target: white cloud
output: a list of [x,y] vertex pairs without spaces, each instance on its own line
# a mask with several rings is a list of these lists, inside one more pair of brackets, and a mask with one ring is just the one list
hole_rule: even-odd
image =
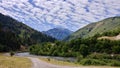
[[103,19],[106,18],[118,15],[120,15],[120,1],[116,0],[93,0],[90,2],[87,0],[65,0],[67,1],[61,0],[49,0],[51,1],[43,0],[2,0],[2,3],[0,0],[0,13],[2,13],[6,15],[9,15],[18,20],[23,22],[28,25],[36,29],[41,31],[50,29],[51,28],[58,27],[62,27],[67,28],[74,31],[82,27],[91,22],[95,22]]

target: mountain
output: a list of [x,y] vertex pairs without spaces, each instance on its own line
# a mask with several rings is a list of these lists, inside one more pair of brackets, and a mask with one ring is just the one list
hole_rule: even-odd
[[73,34],[66,38],[65,40],[70,40],[78,38],[86,38],[94,36],[96,34],[100,34],[104,32],[106,32],[112,30],[113,30],[120,27],[120,17],[111,17],[106,19],[105,19],[101,21],[89,24],[86,26],[73,33]]
[[55,40],[55,39],[42,33],[37,31],[33,29],[28,26],[27,26],[24,24],[20,22],[19,22],[16,20],[8,16],[6,16],[2,14],[0,14],[0,47],[4,48],[3,47],[2,45],[6,46],[7,49],[7,46],[10,51],[11,49],[14,50],[18,49],[20,46],[20,45],[24,45],[28,46],[34,44],[42,42],[54,42]]
[[68,36],[72,33],[73,33],[73,32],[67,29],[63,28],[54,28],[47,31],[42,32],[46,34],[49,36],[51,36],[59,40],[62,40]]

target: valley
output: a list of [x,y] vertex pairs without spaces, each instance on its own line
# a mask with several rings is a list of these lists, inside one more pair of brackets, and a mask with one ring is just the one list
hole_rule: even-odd
[[[65,41],[56,41],[53,43],[48,42],[47,44],[47,42],[42,44],[38,44],[34,45],[29,48],[30,54],[40,55],[49,56],[53,56],[70,57],[75,57],[76,59],[76,63],[79,64],[86,65],[109,66],[118,66],[119,68],[120,62],[120,39],[119,41],[120,26],[119,28],[120,22],[119,24],[120,18],[118,17],[111,17],[113,18],[109,18],[102,21],[98,23],[93,23],[98,25],[96,25],[94,29],[93,26],[92,29],[89,34],[92,36],[89,37],[83,37],[83,38],[76,35],[75,38],[71,39],[71,38]],[[90,23],[89,25],[84,27],[80,29],[82,31],[85,27],[85,29],[89,30],[89,26],[91,29]],[[79,34],[79,31],[74,32],[77,33],[79,35],[81,35],[81,31]],[[94,30],[95,34],[93,35],[92,35],[91,34],[93,30]],[[101,28],[99,27],[105,27],[105,29]],[[113,22],[117,24],[114,24],[114,26],[113,26]],[[99,30],[100,30],[100,31],[97,32],[95,31]],[[109,26],[111,28],[106,28]],[[104,31],[102,33],[101,30]],[[109,25],[106,24],[109,23]],[[109,21],[111,22],[108,22]],[[103,24],[100,24],[101,23]]]
[[[61,28],[57,27],[49,30],[47,31],[38,31],[33,28],[30,27],[25,24],[14,19],[9,16],[4,15],[0,13],[0,53],[4,53],[2,54],[0,54],[0,68],[115,68],[120,67],[120,17],[118,16],[107,18],[100,21],[91,23],[82,28],[81,28],[77,31],[74,32],[65,28]],[[3,55],[3,54],[7,52],[7,55]],[[17,53],[20,52],[22,53]]]

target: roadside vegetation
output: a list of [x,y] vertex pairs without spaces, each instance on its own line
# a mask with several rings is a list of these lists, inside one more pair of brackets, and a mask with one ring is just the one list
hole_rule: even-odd
[[39,58],[39,59],[48,63],[62,66],[67,66],[74,67],[87,68],[120,68],[118,67],[111,66],[107,66],[101,65],[103,66],[97,65],[99,66],[95,65],[84,65],[77,63],[75,63],[67,61],[62,61],[48,58]]
[[81,66],[78,64],[67,61],[62,61],[49,58],[38,58],[41,60],[52,64],[64,66]]

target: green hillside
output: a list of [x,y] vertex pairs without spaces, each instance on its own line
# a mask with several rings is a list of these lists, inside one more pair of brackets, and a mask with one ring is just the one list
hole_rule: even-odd
[[112,30],[113,30],[120,27],[120,17],[110,17],[112,18],[108,18],[98,22],[92,23],[80,29],[65,39],[66,40],[70,40],[78,38],[87,38],[93,36],[98,33],[99,34],[103,34],[101,33],[106,32]]
[[[55,39],[51,37],[41,33],[42,32],[39,32],[33,29],[22,23],[17,21],[17,20],[12,19],[11,17],[0,14],[0,49],[1,47],[0,51],[13,50],[18,50],[20,47],[20,45],[29,46],[33,44],[44,42],[54,42],[55,40]],[[1,50],[2,49],[4,50]]]

